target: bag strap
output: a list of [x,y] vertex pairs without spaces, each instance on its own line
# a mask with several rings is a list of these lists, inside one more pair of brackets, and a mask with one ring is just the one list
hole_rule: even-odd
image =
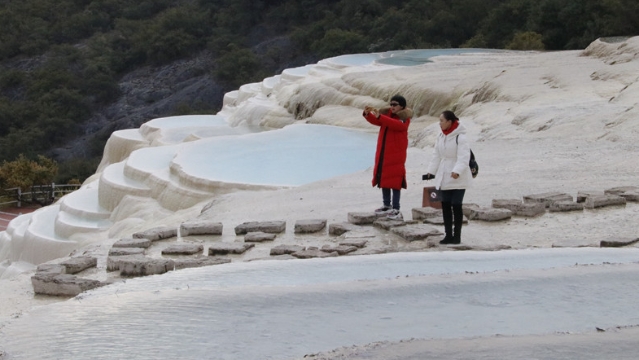
[[[472,149],[470,149],[470,158],[471,160],[475,160],[475,157],[473,151],[472,153]],[[459,133],[456,137],[456,142],[458,146],[458,139]]]

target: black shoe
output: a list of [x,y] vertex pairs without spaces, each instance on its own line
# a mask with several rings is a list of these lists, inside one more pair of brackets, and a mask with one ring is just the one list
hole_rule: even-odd
[[439,244],[452,244],[454,240],[452,236],[446,235],[444,239],[439,242]]

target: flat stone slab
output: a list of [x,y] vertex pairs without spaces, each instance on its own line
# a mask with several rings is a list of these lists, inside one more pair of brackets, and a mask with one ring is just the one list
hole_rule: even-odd
[[[427,218],[423,220],[424,225],[425,224],[438,225],[444,225],[444,220],[440,210],[440,213],[438,217]],[[462,222],[463,224],[467,224],[469,219],[465,216],[463,216]]]
[[463,204],[462,205],[462,209],[463,215],[470,219],[471,219],[470,215],[472,211],[476,209],[480,209],[481,207],[480,205],[472,203],[465,203]]
[[85,291],[99,287],[103,285],[101,281],[81,278],[74,275],[66,274],[53,274],[41,272],[32,276],[31,280],[34,291],[34,293],[39,295],[62,296],[75,296]]
[[270,256],[288,255],[293,254],[293,253],[305,250],[305,247],[297,245],[279,245],[270,249]]
[[183,243],[179,244],[175,244],[163,249],[161,253],[164,255],[192,255],[197,254],[203,252],[203,244]]
[[350,223],[332,223],[334,224],[330,224],[328,229],[329,235],[334,235],[338,236],[343,234],[349,231],[352,231],[358,229],[358,226]]
[[461,251],[470,251],[474,250],[479,251],[496,251],[507,250],[512,249],[512,247],[508,245],[483,246],[476,246],[464,244],[458,244],[456,245],[452,244],[447,246],[447,248],[454,250]]
[[223,229],[223,225],[221,222],[217,222],[204,220],[194,220],[185,222],[180,225],[180,235],[184,237],[188,236],[197,235],[222,235]]
[[469,218],[471,220],[478,220],[491,222],[496,221],[509,220],[512,216],[512,211],[507,209],[487,208],[480,208],[471,210]]
[[639,202],[639,191],[629,191],[625,192],[618,195],[626,199],[626,201],[631,202]]
[[336,257],[339,256],[337,252],[327,252],[317,249],[310,250],[306,249],[308,250],[304,250],[293,253],[291,255],[299,259],[320,258],[332,257]]
[[107,259],[107,272],[115,271],[119,271],[120,269],[120,265],[121,261],[127,260],[142,259],[144,258],[144,255],[140,254],[136,255],[132,255],[116,256],[108,256]]
[[73,257],[64,261],[59,264],[63,265],[66,269],[66,274],[75,274],[92,267],[97,267],[97,258],[89,256],[81,256],[77,257]]
[[231,262],[231,259],[222,257],[202,257],[200,258],[178,259],[174,259],[175,269],[176,270],[188,268],[204,267],[206,266],[219,265],[229,263]]
[[441,209],[437,209],[430,207],[422,207],[420,208],[414,208],[411,210],[412,214],[412,219],[415,220],[422,220],[439,216],[442,216],[442,212]]
[[304,220],[296,220],[294,227],[294,234],[316,233],[325,229],[327,224],[327,219],[306,219]]
[[493,199],[492,202],[492,207],[495,208],[503,208],[508,209],[514,212],[519,206],[523,205],[523,201],[518,199]]
[[568,194],[559,192],[546,192],[548,193],[533,194],[524,196],[523,199],[524,203],[542,203],[547,208],[553,203],[559,201],[574,201],[572,196]]
[[624,207],[626,204],[626,199],[620,196],[616,195],[606,195],[602,196],[598,196],[588,197],[584,203],[584,207],[588,209],[593,209],[602,207],[623,205]]
[[134,255],[138,255],[146,253],[144,248],[111,248],[108,255],[111,256],[119,256]]
[[605,195],[603,191],[589,190],[584,190],[582,191],[578,191],[576,199],[577,204],[578,203],[583,203],[588,197],[595,196],[600,196]]
[[604,190],[604,194],[607,195],[619,195],[626,192],[633,191],[639,191],[639,187],[635,186],[622,186],[618,187],[614,187],[609,189]]
[[135,238],[125,238],[117,241],[112,245],[112,247],[123,248],[147,248],[151,246],[152,242],[151,240],[143,238],[133,239]]
[[245,235],[244,240],[246,242],[256,242],[273,241],[276,237],[277,235],[259,231],[257,232],[250,232]]
[[540,216],[546,213],[546,206],[541,203],[523,203],[515,208],[512,214],[516,216],[529,217],[535,217]]
[[348,222],[352,224],[359,225],[373,224],[375,220],[377,220],[379,216],[374,212],[348,212]]
[[358,248],[362,248],[365,247],[368,241],[369,240],[343,240],[345,241],[340,241],[339,244],[341,246],[353,246]]
[[573,237],[571,238],[559,239],[552,243],[552,248],[573,248],[594,247],[599,247],[599,242],[595,240],[587,240],[580,237]]
[[161,259],[142,257],[143,258],[121,260],[119,266],[121,276],[145,276],[159,274],[163,274],[174,269],[175,265],[174,261],[170,259]]
[[328,252],[335,252],[339,255],[345,255],[349,253],[357,251],[360,248],[353,246],[348,246],[342,245],[333,247],[329,245],[326,245],[321,248],[321,251]]
[[[551,212],[559,212],[578,211],[582,211],[584,208],[584,203],[582,202],[564,201],[559,201],[550,205],[548,209]],[[588,198],[589,197],[585,197],[584,200]]]
[[394,220],[386,218],[379,218],[372,223],[376,227],[381,228],[385,230],[389,230],[392,228],[401,226],[405,226],[407,224],[402,220]]
[[49,274],[65,274],[66,272],[66,268],[64,265],[58,264],[39,264],[36,269],[36,273]]
[[243,235],[249,232],[256,232],[261,231],[261,232],[278,234],[284,232],[286,228],[286,221],[267,221],[265,222],[246,222],[239,225],[235,227],[235,231],[236,235]]
[[131,236],[138,239],[141,238],[148,239],[152,241],[156,241],[171,238],[177,236],[178,229],[175,227],[163,226],[165,227],[157,227],[140,232],[135,233]]
[[639,242],[639,238],[608,238],[610,239],[601,240],[600,243],[600,247],[623,247],[631,245],[636,243]]
[[208,253],[209,256],[219,255],[236,254],[242,254],[251,248],[255,246],[255,244],[237,243],[227,243],[219,242],[221,243],[216,243],[209,246]]
[[546,208],[545,203],[537,202],[531,202],[525,203],[521,200],[515,199],[492,199],[492,207],[500,209],[507,209],[511,211],[514,216],[533,217],[539,216],[545,214]]
[[423,240],[430,236],[435,236],[442,235],[442,232],[430,226],[423,225],[408,225],[406,226],[394,228],[390,231],[396,234],[408,241]]

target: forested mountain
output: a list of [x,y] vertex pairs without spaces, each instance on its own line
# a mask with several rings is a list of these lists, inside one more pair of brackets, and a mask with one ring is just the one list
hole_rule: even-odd
[[599,37],[636,35],[639,31],[639,3],[635,0],[253,0],[26,0],[19,1],[0,0],[0,161],[10,161],[22,154],[33,159],[38,155],[50,156],[60,163],[59,183],[72,178],[83,179],[94,172],[106,139],[113,130],[137,126],[153,117],[193,113],[213,113],[219,110],[224,92],[281,72],[284,68],[303,65],[327,57],[349,53],[375,52],[399,49],[469,47],[548,50],[581,49]]

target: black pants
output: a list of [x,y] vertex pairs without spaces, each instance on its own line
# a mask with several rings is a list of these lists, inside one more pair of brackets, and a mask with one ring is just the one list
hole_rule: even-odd
[[446,240],[452,240],[456,243],[461,242],[461,231],[463,219],[462,203],[465,193],[465,189],[456,189],[452,190],[441,190],[442,202],[442,211],[444,222]]

